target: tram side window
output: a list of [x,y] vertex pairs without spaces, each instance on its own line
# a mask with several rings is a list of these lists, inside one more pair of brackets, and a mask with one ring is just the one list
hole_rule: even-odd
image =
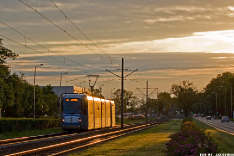
[[83,100],[83,115],[87,115],[87,110],[88,104],[88,100]]
[[81,108],[82,100],[80,99],[71,98],[67,98],[64,100],[63,109],[63,113],[68,114],[80,114],[81,112]]
[[59,104],[59,107],[61,104],[61,108],[63,111],[63,106],[64,98],[61,98],[61,100]]

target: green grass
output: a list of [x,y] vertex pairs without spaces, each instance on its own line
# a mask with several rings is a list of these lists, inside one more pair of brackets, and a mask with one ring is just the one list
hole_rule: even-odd
[[201,122],[197,120],[193,120],[197,127],[204,130],[206,134],[210,133],[209,136],[211,136],[211,137],[218,145],[220,149],[220,153],[234,153],[234,147],[233,149],[234,141],[234,135],[229,134],[221,131],[217,130],[216,129]]
[[62,129],[60,128],[55,128],[51,129],[53,128],[49,129],[35,130],[17,131],[13,131],[4,133],[0,133],[0,140],[5,139],[14,138],[23,137],[30,136],[39,135],[53,133],[58,132],[62,132]]
[[167,123],[156,126],[152,128],[135,133],[115,140],[109,141],[100,145],[95,146],[85,150],[80,153],[75,153],[70,156],[74,156],[79,155],[85,156],[98,155],[111,155],[131,156],[135,155],[140,156],[146,156],[150,155],[159,156],[165,156],[166,148],[166,144],[169,140],[169,136],[179,131],[180,131],[181,125],[182,120],[172,120],[168,122]]
[[[137,123],[142,122],[146,122],[146,119],[133,120],[125,118],[123,121],[124,124]],[[120,121],[116,121],[116,125],[120,125],[121,123],[121,119],[118,120]],[[149,118],[148,121],[155,120],[155,118]]]

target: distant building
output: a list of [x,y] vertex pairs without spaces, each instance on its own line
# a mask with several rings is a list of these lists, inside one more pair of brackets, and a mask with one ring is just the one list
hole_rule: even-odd
[[[85,92],[89,92],[89,90],[87,89],[74,86],[61,86],[61,94],[64,93],[80,93],[80,94]],[[53,91],[54,91],[56,95],[60,96],[60,86],[51,86],[53,87]],[[42,88],[46,86],[40,86]]]

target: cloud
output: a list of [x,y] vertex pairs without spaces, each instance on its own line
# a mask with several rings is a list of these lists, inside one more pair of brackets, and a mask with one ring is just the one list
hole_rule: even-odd
[[[215,31],[229,29],[233,26],[232,17],[234,12],[232,2],[228,1],[224,2],[220,0],[211,3],[210,1],[205,2],[200,0],[196,1],[189,0],[187,1],[183,0],[173,1],[167,0],[162,2],[160,1],[150,1],[142,2],[137,0],[117,1],[119,2],[105,0],[99,1],[89,1],[89,2],[81,0],[77,1],[71,0],[66,1],[56,0],[54,1],[63,11],[82,31],[93,39],[102,39],[106,40],[113,39],[125,39],[139,41],[151,40],[167,38],[170,36],[177,37],[190,35],[196,32],[200,32],[210,30]],[[0,9],[6,14],[0,15],[0,19],[1,19],[11,24],[14,22],[17,27],[27,26],[27,32],[33,33],[39,32],[45,32],[42,34],[38,33],[38,37],[42,40],[47,36],[52,40],[52,36],[56,36],[57,31],[47,31],[47,29],[52,30],[57,30],[57,28],[52,25],[35,12],[31,10],[19,1],[14,3],[6,0],[2,0]],[[36,9],[36,5],[39,12],[44,15],[49,19],[57,24],[64,29],[67,27],[67,32],[73,32],[75,30],[69,21],[65,21],[64,15],[48,0],[42,0],[37,2],[25,0],[23,1]],[[77,30],[77,39],[85,39]]]
[[[38,14],[27,7],[19,1],[0,0],[0,20],[7,23],[18,31],[58,54],[85,65],[103,70],[108,69],[115,71],[118,67],[104,61],[109,59],[106,54],[121,64],[121,58],[125,58],[125,67],[131,69],[139,69],[140,76],[136,74],[131,75],[132,78],[136,77],[143,85],[148,78],[154,85],[161,88],[170,88],[170,83],[179,81],[182,79],[190,79],[195,81],[202,85],[218,73],[228,70],[232,71],[233,63],[233,43],[234,39],[233,24],[234,6],[231,0],[224,1],[222,0],[211,1],[193,0],[166,0],[162,1],[156,0],[152,1],[132,0],[125,0],[115,1],[103,0],[97,1],[93,0],[89,1],[81,0],[53,0],[59,7],[73,22],[82,32],[81,34],[58,9],[48,0],[33,1],[29,0],[22,0],[35,9],[36,9],[47,18],[63,29],[60,30]],[[65,77],[70,78],[78,75],[84,78],[89,72],[93,74],[100,74],[104,78],[97,83],[106,83],[108,87],[119,86],[116,81],[110,81],[110,84],[104,81],[113,79],[113,75],[101,72],[91,69],[86,69],[80,65],[76,71],[77,64],[49,52],[14,32],[0,23],[0,33],[20,43],[25,44],[60,61],[60,62],[6,40],[3,41],[4,46],[19,54],[22,57],[13,61],[9,61],[12,67],[12,72],[25,72],[31,83],[33,79],[33,68],[39,63],[45,63],[44,67],[38,69],[38,82],[45,84],[58,84],[60,72],[67,71],[70,73]],[[82,33],[89,37],[104,53],[90,43]],[[134,82],[126,83],[126,87],[132,88]],[[77,40],[83,43],[93,50],[93,52],[86,47],[81,45]],[[71,37],[63,32],[65,31],[74,37]],[[64,64],[69,63],[71,66]]]

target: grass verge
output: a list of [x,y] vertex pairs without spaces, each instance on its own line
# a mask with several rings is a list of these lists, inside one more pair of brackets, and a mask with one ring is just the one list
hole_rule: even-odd
[[80,153],[75,153],[70,155],[71,156],[81,155],[83,156],[100,155],[113,155],[130,156],[134,155],[143,156],[149,155],[160,156],[165,156],[166,146],[166,144],[169,140],[169,135],[173,134],[179,131],[180,131],[181,125],[182,120],[172,120],[168,122],[154,127],[149,129],[138,132],[115,140],[109,141],[107,142],[85,150]]
[[53,133],[58,132],[62,132],[62,129],[60,128],[52,128],[50,129],[34,130],[17,131],[6,132],[4,133],[0,133],[0,140],[5,139],[15,138],[22,137],[30,136],[39,135]]
[[[134,120],[126,118],[124,120],[123,118],[123,122],[124,124],[137,123],[142,122],[146,122],[146,119],[140,119]],[[120,125],[121,123],[121,119],[118,120],[120,121],[116,121],[116,125]],[[148,121],[156,120],[155,119],[155,118],[149,118]]]
[[201,122],[197,120],[193,120],[195,124],[198,128],[203,129],[206,134],[210,134],[209,135],[218,145],[220,149],[220,153],[234,153],[234,147],[233,149],[234,141],[234,136],[230,134],[220,131],[212,127]]

